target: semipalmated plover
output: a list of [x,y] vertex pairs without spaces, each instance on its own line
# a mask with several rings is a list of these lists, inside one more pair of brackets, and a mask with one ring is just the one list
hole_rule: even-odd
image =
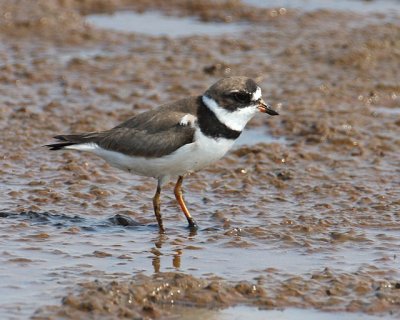
[[174,176],[178,178],[174,190],[175,197],[187,219],[190,228],[197,228],[197,224],[188,211],[182,195],[182,182],[185,175],[198,170],[218,160],[231,148],[249,120],[259,111],[272,115],[278,115],[262,98],[260,87],[251,79],[244,77],[230,77],[219,80],[200,96],[186,98],[137,115],[112,129],[106,131],[54,136],[60,142],[46,146],[53,150],[68,149],[91,152],[101,157],[114,167],[133,173],[158,179],[157,189],[153,199],[154,210],[160,231],[165,232],[160,211],[160,194],[162,185]]

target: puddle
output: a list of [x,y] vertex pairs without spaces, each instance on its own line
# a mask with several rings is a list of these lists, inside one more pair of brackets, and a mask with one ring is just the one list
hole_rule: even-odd
[[379,316],[367,315],[359,313],[329,312],[323,312],[312,309],[300,309],[290,308],[282,310],[263,310],[245,306],[236,306],[221,311],[216,315],[215,319],[222,320],[240,320],[244,319],[261,320],[269,319],[270,320],[297,320],[301,319],[314,320],[335,320],[339,319],[354,320],[372,320],[395,319],[395,317],[386,317],[384,318]]
[[287,143],[287,141],[285,137],[274,137],[268,134],[268,133],[265,128],[253,128],[249,129],[245,129],[240,136],[237,141],[236,141],[234,146],[237,148],[245,145],[249,146],[254,145],[260,143],[265,143],[269,144],[274,143],[283,144]]
[[[123,281],[139,273],[150,275],[154,273],[174,271],[182,272],[199,277],[214,275],[232,281],[252,281],[258,276],[266,275],[266,270],[279,270],[278,274],[287,276],[291,274],[310,276],[311,273],[323,270],[327,267],[349,273],[371,267],[376,261],[380,261],[380,270],[397,270],[397,259],[387,259],[392,249],[372,248],[368,241],[355,247],[345,245],[339,246],[334,250],[321,248],[312,250],[295,246],[287,247],[284,241],[266,243],[262,240],[269,233],[266,229],[264,236],[260,234],[254,238],[247,226],[229,229],[203,227],[195,235],[184,228],[169,226],[168,235],[158,235],[156,224],[139,224],[130,218],[122,215],[94,218],[43,213],[27,212],[19,215],[15,214],[1,213],[0,243],[4,249],[0,254],[0,296],[2,296],[2,310],[0,315],[4,316],[4,311],[13,312],[19,316],[28,316],[43,300],[48,304],[57,304],[59,300],[73,283],[98,279]],[[255,314],[266,315],[265,311],[257,311],[241,307],[227,310],[217,314],[215,319],[229,319],[231,314]],[[393,233],[392,241],[388,230],[388,239],[383,239],[392,246],[399,245],[395,233]],[[294,311],[287,313],[270,313],[274,317],[280,315],[285,319],[298,313]],[[378,232],[368,236],[378,242],[381,236]],[[243,249],[238,256],[238,248],[243,246]],[[14,230],[11,234],[5,230]]]
[[300,309],[290,308],[282,310],[265,310],[243,305],[239,305],[218,311],[205,309],[194,310],[189,308],[183,309],[180,311],[177,307],[177,310],[181,320],[199,320],[203,319],[216,320],[242,320],[246,319],[257,320],[298,320],[302,319],[313,320],[336,320],[340,319],[351,320],[374,320],[395,319],[395,317],[387,317],[368,315],[357,313],[331,312],[323,312],[312,309]]
[[268,8],[274,8],[278,7],[296,9],[304,11],[314,11],[322,9],[330,10],[349,11],[361,13],[383,13],[400,12],[400,8],[399,1],[395,0],[376,0],[372,1],[342,0],[326,0],[322,1],[318,0],[298,0],[294,1],[290,0],[276,2],[271,0],[243,0],[244,3],[251,5]]
[[206,23],[198,21],[192,18],[182,17],[169,17],[157,12],[146,12],[141,14],[134,12],[123,12],[117,12],[111,15],[99,14],[89,15],[85,18],[87,22],[97,27],[123,32],[128,32],[145,34],[155,36],[163,36],[180,37],[194,35],[219,35],[227,33],[236,33],[244,30],[244,25],[206,22]]
[[370,109],[373,115],[378,115],[380,114],[397,116],[400,115],[400,108],[396,108],[378,107],[374,107]]

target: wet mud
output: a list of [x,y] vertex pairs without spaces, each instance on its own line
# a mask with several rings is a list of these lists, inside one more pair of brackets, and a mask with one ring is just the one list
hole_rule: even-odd
[[[365,315],[395,319],[400,315],[400,274],[399,269],[400,223],[400,29],[397,11],[373,13],[327,10],[308,11],[286,8],[262,8],[235,1],[171,1],[166,5],[164,1],[3,1],[0,5],[0,158],[0,244],[0,313],[2,318],[69,319],[108,318],[177,318],[188,308],[192,317],[201,316],[204,310],[218,310],[237,305],[265,309],[298,308],[347,313],[343,317]],[[186,202],[201,228],[191,233],[174,199],[172,183],[164,187],[161,204],[167,234],[159,235],[150,201],[155,191],[155,181],[118,171],[92,155],[70,152],[49,152],[43,148],[57,134],[108,129],[131,116],[166,102],[201,93],[219,78],[231,75],[244,75],[254,78],[262,86],[264,99],[274,106],[281,116],[268,118],[260,114],[251,121],[241,143],[215,165],[190,176],[184,182]],[[139,13],[154,10],[177,19],[184,17],[203,22],[233,24],[238,31],[226,34],[173,36],[107,30],[86,22],[86,15],[131,10]]]
[[[345,310],[350,312],[361,311],[372,313],[391,309],[390,305],[399,303],[398,291],[400,287],[400,283],[381,282],[371,283],[370,276],[365,273],[354,275],[349,274],[343,275],[334,274],[329,269],[319,272],[313,273],[310,279],[291,278],[286,280],[279,290],[273,290],[263,289],[279,286],[277,279],[267,279],[253,283],[246,281],[240,281],[232,285],[219,279],[209,280],[196,278],[190,275],[175,272],[171,273],[159,273],[151,277],[139,275],[127,282],[119,282],[115,281],[104,284],[98,281],[80,284],[80,293],[63,297],[62,306],[50,306],[37,310],[32,319],[65,318],[76,319],[108,317],[137,319],[169,318],[173,319],[179,311],[179,307],[192,308],[193,315],[196,319],[196,308],[221,309],[234,305],[243,304],[263,309],[276,309],[289,306],[301,308],[306,308],[312,306],[324,310],[335,311],[339,304],[345,305]],[[352,300],[347,300],[345,296],[353,296]]]

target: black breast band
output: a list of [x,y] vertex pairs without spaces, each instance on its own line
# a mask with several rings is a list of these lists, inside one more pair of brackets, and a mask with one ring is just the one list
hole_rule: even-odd
[[216,116],[204,103],[201,95],[197,98],[199,99],[198,103],[199,107],[197,111],[198,122],[200,129],[204,135],[213,138],[222,138],[235,140],[239,137],[242,131],[239,131],[231,129],[224,124],[220,122]]

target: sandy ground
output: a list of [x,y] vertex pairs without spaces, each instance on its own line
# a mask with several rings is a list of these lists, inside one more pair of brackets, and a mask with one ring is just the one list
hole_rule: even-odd
[[[13,289],[16,295],[32,287],[13,286],[13,270],[23,272],[64,259],[66,265],[75,261],[96,267],[96,262],[87,262],[83,254],[62,252],[64,243],[76,243],[92,228],[94,244],[99,247],[92,255],[98,260],[119,259],[134,267],[136,257],[132,252],[149,241],[153,247],[142,250],[151,256],[151,268],[128,270],[129,282],[116,275],[89,274],[97,281],[84,281],[85,274],[77,270],[67,276],[61,271],[54,273],[53,283],[65,282],[70,288],[60,303],[42,303],[34,318],[162,318],[175,316],[171,304],[194,308],[223,308],[240,303],[265,308],[297,307],[333,311],[345,311],[398,316],[400,312],[398,256],[400,240],[400,74],[400,27],[393,16],[321,10],[314,12],[255,8],[236,1],[212,2],[171,1],[167,7],[164,1],[61,1],[2,1],[0,9],[0,59],[1,193],[1,226],[0,239],[3,246],[1,277],[11,281],[1,290]],[[274,138],[283,138],[284,142],[251,144],[237,148],[214,166],[188,177],[185,184],[188,203],[201,228],[197,234],[190,234],[183,228],[185,222],[172,198],[172,185],[166,186],[162,203],[167,235],[158,236],[150,201],[155,189],[154,180],[128,176],[91,155],[68,152],[52,153],[41,147],[57,134],[101,130],[112,127],[130,116],[166,102],[201,93],[219,78],[230,75],[244,75],[254,78],[262,86],[264,98],[280,112],[279,118],[257,117],[248,126]],[[218,36],[167,37],[115,32],[96,28],[86,23],[84,15],[128,8],[141,12],[156,9],[173,16],[192,16],[201,20],[243,24],[243,32]],[[229,274],[229,259],[218,267],[218,254],[212,255],[215,246],[239,256],[254,248],[254,270],[249,266]],[[294,252],[309,262],[301,271],[293,259],[286,263],[285,270],[268,266],[274,259],[268,252]],[[179,259],[193,251],[199,251],[201,270],[189,268]],[[172,251],[172,272],[159,266],[166,249]],[[21,301],[2,308],[16,317],[26,306]],[[127,245],[102,247],[102,237]],[[26,252],[30,247],[37,254],[50,254],[37,260]],[[322,254],[335,259],[312,264]],[[361,252],[367,257],[359,265],[356,256]],[[122,219],[106,219],[122,214]],[[99,218],[107,222],[96,225]],[[265,253],[265,264],[259,262]],[[98,231],[105,226],[110,231]]]

